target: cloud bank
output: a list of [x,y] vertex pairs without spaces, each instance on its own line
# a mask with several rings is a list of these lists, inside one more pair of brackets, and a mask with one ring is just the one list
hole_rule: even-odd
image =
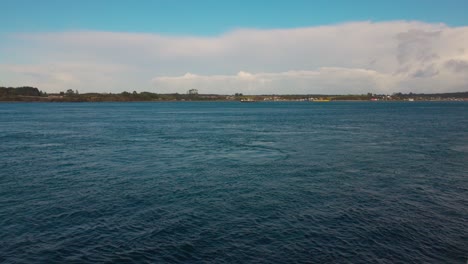
[[35,85],[46,91],[54,92],[72,88],[82,92],[93,91],[105,92],[138,91],[149,91],[161,93],[177,92],[182,93],[194,87],[203,93],[232,94],[238,92],[249,94],[289,94],[293,93],[330,94],[344,93],[441,92],[468,91],[468,27],[450,27],[443,24],[431,24],[420,22],[394,21],[384,23],[358,22],[305,28],[264,30],[254,29],[238,29],[215,37],[177,36],[137,33],[96,32],[90,31],[25,34],[9,35],[6,42],[0,43],[0,55],[4,58],[0,63],[0,85]]

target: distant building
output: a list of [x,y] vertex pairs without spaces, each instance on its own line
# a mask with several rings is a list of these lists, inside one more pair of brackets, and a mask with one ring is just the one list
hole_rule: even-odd
[[187,94],[192,95],[197,95],[198,94],[198,90],[196,89],[191,89],[187,91]]

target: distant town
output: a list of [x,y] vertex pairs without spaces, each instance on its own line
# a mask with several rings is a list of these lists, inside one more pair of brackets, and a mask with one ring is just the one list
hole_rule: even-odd
[[355,95],[330,95],[310,94],[302,95],[298,94],[290,95],[245,95],[241,93],[235,93],[231,95],[207,94],[201,94],[195,89],[188,90],[185,94],[174,93],[162,94],[147,92],[139,92],[104,93],[81,93],[77,90],[69,89],[59,93],[47,93],[42,91],[35,87],[0,87],[0,102],[123,102],[156,101],[228,101],[251,102],[288,101],[303,101],[320,102],[343,101],[468,101],[468,92],[442,93],[433,94],[411,93],[375,94],[371,93]]

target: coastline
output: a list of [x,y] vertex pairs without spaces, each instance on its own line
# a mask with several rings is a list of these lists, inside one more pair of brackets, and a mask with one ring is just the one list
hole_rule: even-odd
[[[130,100],[126,101],[122,100],[100,100],[96,101],[80,100],[42,100],[44,99],[36,100],[4,100],[0,97],[0,103],[163,103],[172,102],[176,103],[195,102],[233,102],[244,103],[239,100]],[[461,99],[454,99],[426,100],[416,100],[412,101],[406,100],[381,100],[377,101],[373,100],[332,100],[325,102],[319,102],[300,100],[269,100],[253,101],[248,103],[284,103],[289,102],[300,103],[304,103],[325,104],[337,102],[368,102],[372,103],[395,102],[406,102],[410,103],[421,102],[468,102],[468,98]]]
[[411,102],[420,101],[468,101],[468,91],[464,92],[459,92],[432,94],[416,94],[412,93],[406,94],[401,93],[385,94],[375,94],[371,93],[363,94],[351,94],[345,95],[333,94],[329,95],[319,94],[288,94],[278,95],[274,94],[246,95],[239,93],[233,95],[213,94],[198,94],[198,92],[189,91],[185,94],[173,93],[165,94],[161,94],[149,92],[143,92],[101,93],[79,93],[70,89],[65,92],[47,94],[37,88],[24,86],[15,88],[11,87],[0,87],[0,102],[182,102],[186,101],[195,102],[205,102],[209,101],[218,102],[222,101],[227,102],[247,102],[251,103],[266,102],[302,102],[325,103],[341,101],[346,102],[355,102],[372,101],[370,102],[407,101]]

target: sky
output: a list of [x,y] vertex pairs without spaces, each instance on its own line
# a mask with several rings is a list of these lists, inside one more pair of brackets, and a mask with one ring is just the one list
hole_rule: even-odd
[[232,94],[240,92],[246,94],[343,94],[411,92],[426,93],[468,91],[468,0],[435,1],[431,0],[358,1],[269,1],[155,0],[151,1],[85,0],[0,0],[3,21],[0,25],[0,86],[33,86],[50,93],[73,89],[82,92],[101,92],[146,91],[160,93],[184,92],[195,87],[201,93]]

